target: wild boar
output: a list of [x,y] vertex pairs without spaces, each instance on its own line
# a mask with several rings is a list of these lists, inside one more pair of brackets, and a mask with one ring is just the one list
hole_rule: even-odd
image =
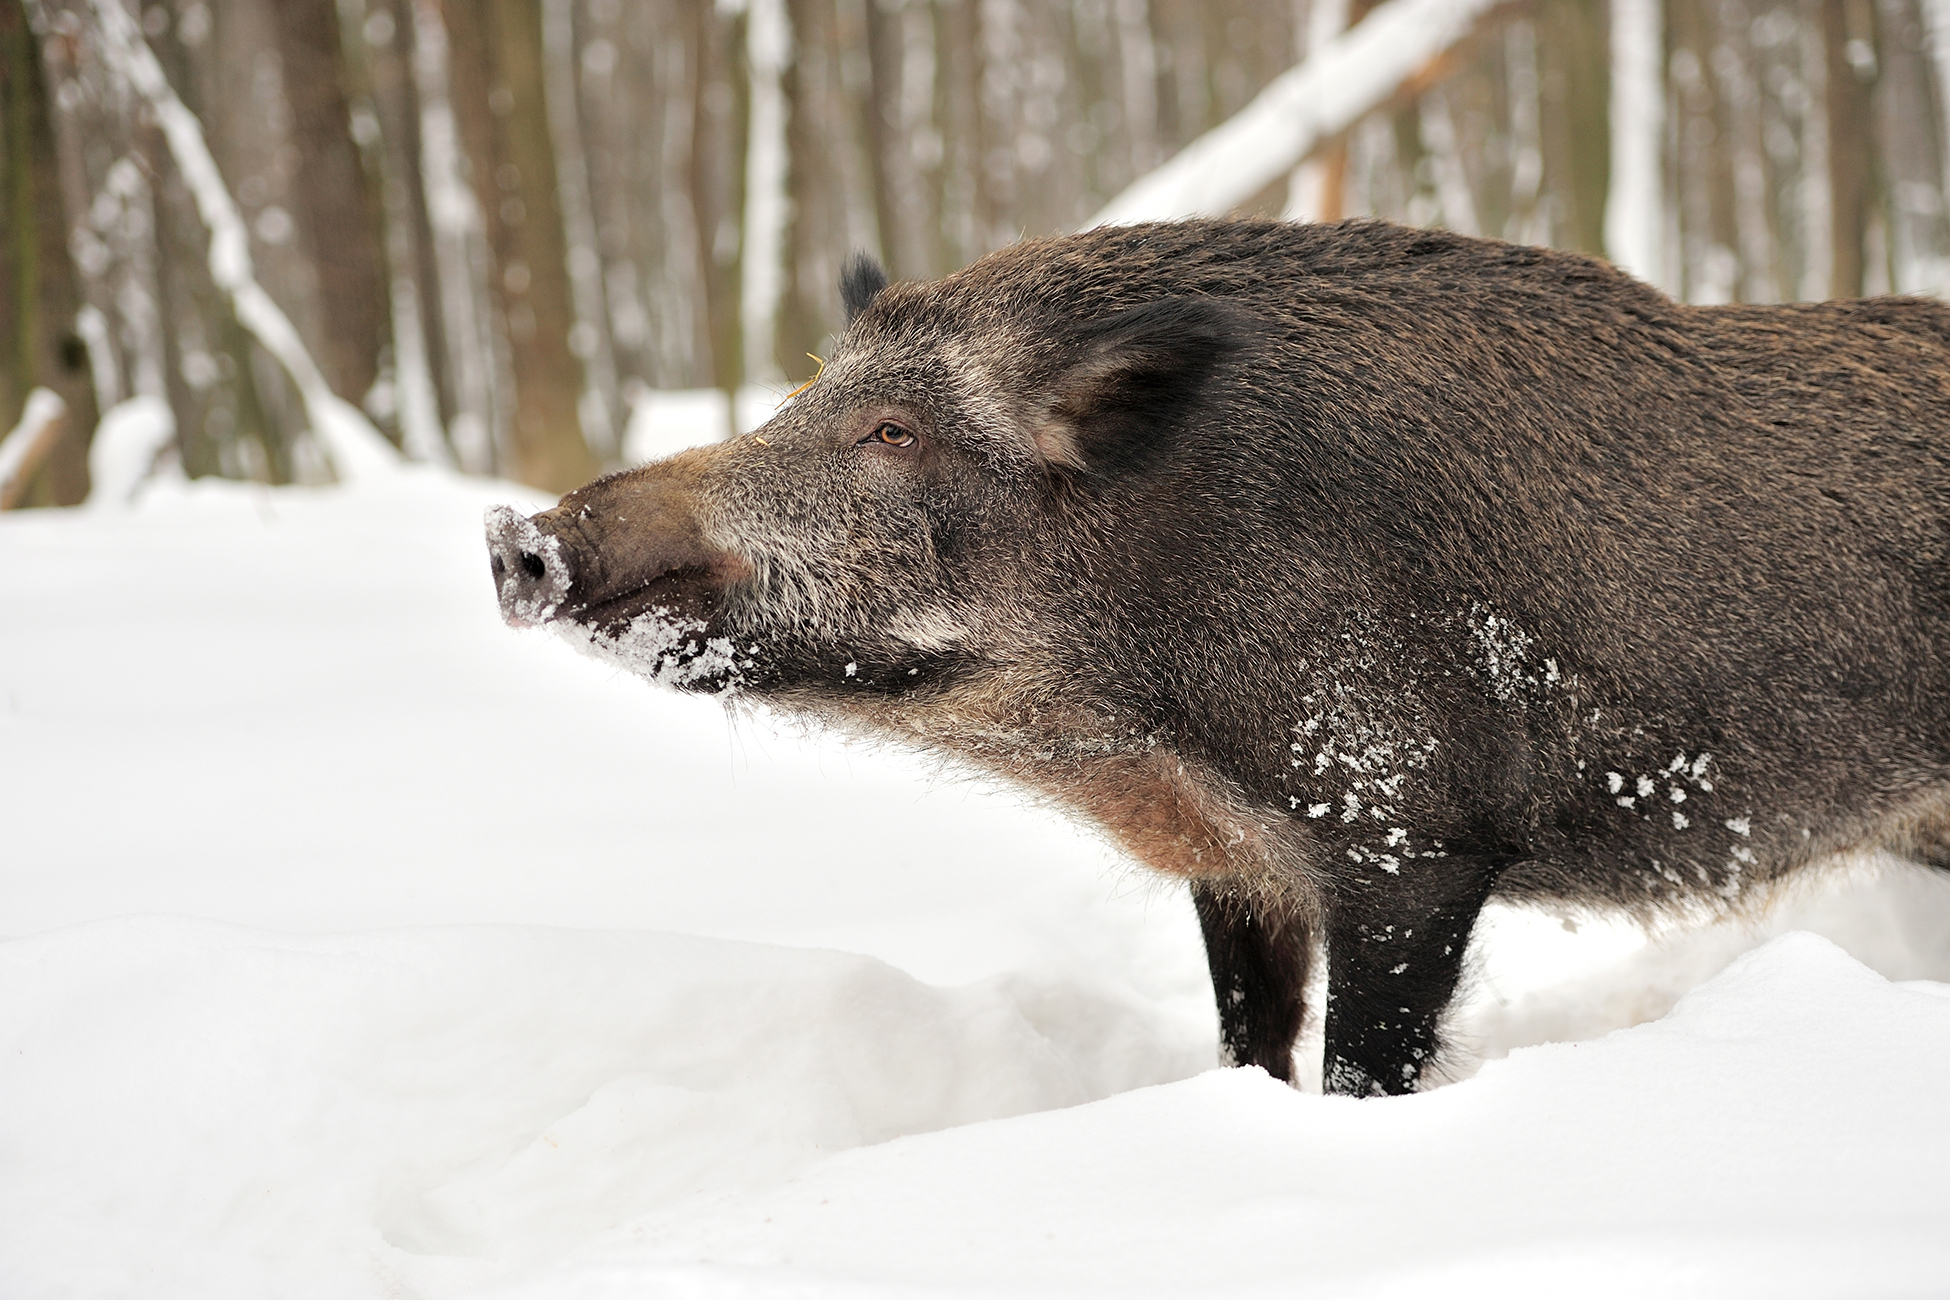
[[1326,949],[1325,1086],[1335,1094],[1400,1094],[1428,1075],[1477,914],[1489,897],[1650,915],[1752,906],[1776,882],[1841,850],[1876,847],[1950,866],[1950,475],[1950,309],[1906,299],[1772,306],[1687,307],[1587,257],[1369,222],[1320,225],[1206,221],[1113,228],[1016,244],[936,282],[895,284],[857,258],[842,277],[848,323],[825,370],[756,433],[592,482],[532,519],[490,511],[492,566],[509,623],[551,623],[651,680],[745,700],[946,755],[1068,809],[1152,869],[1188,880],[1201,918],[1228,1059],[1289,1078],[1310,967]]

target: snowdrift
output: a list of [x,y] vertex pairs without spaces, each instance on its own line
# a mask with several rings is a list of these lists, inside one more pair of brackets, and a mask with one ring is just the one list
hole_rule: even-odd
[[1141,881],[1073,827],[895,754],[865,754],[724,719],[715,705],[654,692],[498,621],[477,530],[481,506],[522,492],[412,468],[365,485],[316,491],[155,482],[128,509],[0,517],[0,963],[0,1295],[93,1297],[1155,1295],[1943,1295],[1950,1272],[1950,1118],[1950,882],[1883,862],[1789,900],[1762,928],[1721,925],[1654,940],[1601,920],[1494,911],[1479,938],[1454,1084],[1386,1103],[1324,1099],[1248,1072],[1212,1071],[1214,1031],[1194,917],[1180,893]]

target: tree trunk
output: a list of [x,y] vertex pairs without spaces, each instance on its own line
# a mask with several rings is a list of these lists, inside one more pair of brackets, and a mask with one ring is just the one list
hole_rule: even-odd
[[878,219],[888,271],[896,279],[926,279],[949,270],[938,182],[947,144],[937,122],[938,76],[936,17],[931,4],[915,0],[901,7],[889,7],[875,2],[866,5],[872,105],[869,123],[876,189],[880,199]]
[[1830,183],[1831,257],[1831,297],[1861,297],[1865,288],[1865,247],[1871,204],[1871,164],[1869,151],[1874,65],[1873,14],[1865,0],[1825,0],[1820,11],[1826,63]]
[[383,257],[392,344],[392,411],[402,448],[411,459],[446,465],[454,464],[444,413],[451,410],[451,396],[441,387],[445,368],[434,363],[441,350],[438,301],[421,177],[420,138],[408,67],[415,20],[381,3],[369,8],[364,0],[338,0],[338,18],[346,37],[340,46],[361,157],[379,196],[383,219],[377,236]]
[[547,120],[539,0],[487,0],[483,3],[451,3],[444,7],[452,54],[453,102],[496,270],[490,281],[507,341],[514,401],[505,471],[526,482],[560,492],[579,486],[601,468],[582,434],[577,406],[583,386],[582,366],[568,344],[574,317],[566,264],[566,246]]
[[1537,12],[1546,173],[1559,178],[1552,190],[1566,208],[1556,232],[1556,243],[1601,257],[1605,254],[1604,219],[1609,183],[1609,150],[1601,144],[1609,139],[1610,67],[1606,8],[1583,0],[1542,0]]
[[705,297],[710,333],[712,366],[716,384],[731,393],[743,380],[743,343],[740,316],[743,246],[740,222],[745,205],[745,152],[748,138],[749,82],[744,70],[745,18],[713,7],[700,8],[698,20],[697,73],[691,87],[696,96],[694,145],[690,152],[692,206],[705,274]]
[[1879,82],[1876,95],[1877,152],[1883,163],[1885,206],[1889,234],[1892,289],[1900,294],[1942,293],[1950,289],[1945,273],[1947,269],[1943,207],[1944,189],[1940,169],[1941,151],[1937,138],[1938,111],[1932,101],[1926,36],[1922,16],[1913,0],[1877,0]]
[[321,333],[315,356],[334,393],[357,405],[377,379],[380,352],[391,340],[383,258],[383,226],[377,179],[369,176],[351,132],[335,0],[278,0],[273,9],[285,97],[291,112],[290,138],[299,158],[294,177],[296,223],[317,267]]
[[835,37],[837,17],[832,0],[794,0],[787,10],[798,47],[781,80],[789,108],[787,115],[789,187],[792,198],[785,263],[786,275],[778,319],[779,355],[789,377],[798,376],[803,353],[823,353],[823,340],[830,323],[838,318],[837,290],[826,282],[836,279],[838,260],[849,251],[843,199],[844,175],[836,163],[851,134],[838,83]]
[[[1348,215],[1346,207],[1346,181],[1349,150],[1348,132],[1342,132],[1324,144],[1295,171],[1289,190],[1288,214],[1295,219],[1334,222]],[[1345,30],[1360,21],[1374,6],[1377,0],[1345,0],[1336,6],[1327,0],[1313,0],[1309,7],[1308,42],[1303,57],[1311,57]]]
[[46,76],[20,4],[0,0],[0,205],[0,373],[0,431],[11,429],[19,418],[28,393],[36,386],[49,388],[66,404],[61,433],[32,480],[14,485],[14,504],[73,504],[85,498],[88,488],[85,451],[97,417],[86,349],[73,328],[82,298],[65,240],[69,226],[62,195]]
[[543,80],[546,108],[545,117],[555,168],[557,200],[565,239],[565,262],[572,314],[569,347],[582,363],[584,386],[578,402],[579,424],[591,453],[607,465],[617,465],[621,437],[615,422],[619,399],[615,358],[610,334],[589,171],[590,157],[582,132],[582,84],[577,72],[577,29],[573,0],[542,0]]

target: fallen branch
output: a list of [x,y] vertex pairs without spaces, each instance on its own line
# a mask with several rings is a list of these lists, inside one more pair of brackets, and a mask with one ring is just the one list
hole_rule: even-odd
[[255,279],[246,228],[205,140],[200,122],[181,101],[120,0],[92,0],[101,25],[107,62],[149,103],[210,235],[208,262],[213,282],[229,297],[238,320],[287,372],[301,396],[311,428],[341,481],[383,473],[401,464],[398,455],[358,409],[333,393],[288,317]]
[[67,408],[60,396],[47,388],[35,388],[29,394],[19,422],[0,443],[0,511],[15,508],[58,441],[62,431]]
[[1266,87],[1248,106],[1130,185],[1089,222],[1089,226],[1226,214],[1299,164],[1319,144],[1347,129],[1472,30],[1479,17],[1505,0],[1390,0]]

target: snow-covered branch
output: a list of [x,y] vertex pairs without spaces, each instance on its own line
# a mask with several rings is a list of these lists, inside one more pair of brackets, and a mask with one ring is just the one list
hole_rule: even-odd
[[400,464],[397,454],[357,408],[334,395],[290,320],[255,279],[246,227],[207,145],[199,120],[181,101],[120,0],[92,0],[103,32],[106,59],[150,106],[210,236],[208,260],[212,280],[230,299],[238,320],[283,367],[300,393],[312,430],[342,481],[383,472]]
[[1226,213],[1289,171],[1321,142],[1343,130],[1395,93],[1406,80],[1468,33],[1478,18],[1503,0],[1389,0],[1349,30],[1270,83],[1245,109],[1188,145],[1174,157],[1131,184],[1088,223],[1093,226]]

